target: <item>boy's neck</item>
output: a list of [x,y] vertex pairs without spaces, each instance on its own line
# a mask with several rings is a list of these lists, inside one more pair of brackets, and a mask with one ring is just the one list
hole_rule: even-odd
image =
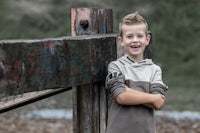
[[135,62],[139,62],[143,60],[144,60],[143,56],[139,57],[141,56],[131,56],[127,54],[130,59]]

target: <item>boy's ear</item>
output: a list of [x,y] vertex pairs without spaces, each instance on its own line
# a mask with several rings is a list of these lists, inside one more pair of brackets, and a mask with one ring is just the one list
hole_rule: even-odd
[[122,38],[123,39],[120,35],[118,38],[118,41],[122,47],[123,45],[122,40],[123,42]]
[[149,34],[147,34],[147,45],[145,46],[149,45],[151,39],[151,35]]

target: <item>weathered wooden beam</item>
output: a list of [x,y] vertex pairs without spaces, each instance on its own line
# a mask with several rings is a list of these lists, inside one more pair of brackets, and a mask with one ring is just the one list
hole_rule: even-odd
[[59,89],[55,89],[39,91],[26,93],[22,94],[23,95],[12,96],[1,98],[0,103],[0,113],[2,113],[18,108],[37,101],[50,97],[57,94],[62,93],[71,89],[72,88],[61,88]]
[[26,40],[0,41],[0,98],[7,96],[15,95],[20,94],[27,92],[39,91],[43,90],[61,88],[66,88],[70,87],[74,85],[80,85],[104,80],[106,72],[106,66],[109,62],[115,58],[116,53],[115,44],[116,39],[116,35],[112,34],[107,34],[105,35],[91,36],[69,37],[44,39],[40,40]]

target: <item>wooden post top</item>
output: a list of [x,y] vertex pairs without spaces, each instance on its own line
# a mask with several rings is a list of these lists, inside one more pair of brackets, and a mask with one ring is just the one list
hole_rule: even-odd
[[86,8],[72,8],[71,11],[71,26],[72,24],[71,32],[72,36],[83,35],[89,35],[107,33],[113,33],[113,20],[112,9],[104,9]]

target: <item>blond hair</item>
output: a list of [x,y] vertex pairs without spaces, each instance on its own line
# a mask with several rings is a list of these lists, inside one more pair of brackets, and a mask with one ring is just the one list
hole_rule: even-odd
[[137,10],[135,13],[132,13],[125,16],[121,21],[119,25],[119,32],[121,37],[123,33],[122,32],[122,25],[128,25],[139,24],[144,23],[146,27],[148,33],[148,24],[146,20],[140,15],[139,14]]

